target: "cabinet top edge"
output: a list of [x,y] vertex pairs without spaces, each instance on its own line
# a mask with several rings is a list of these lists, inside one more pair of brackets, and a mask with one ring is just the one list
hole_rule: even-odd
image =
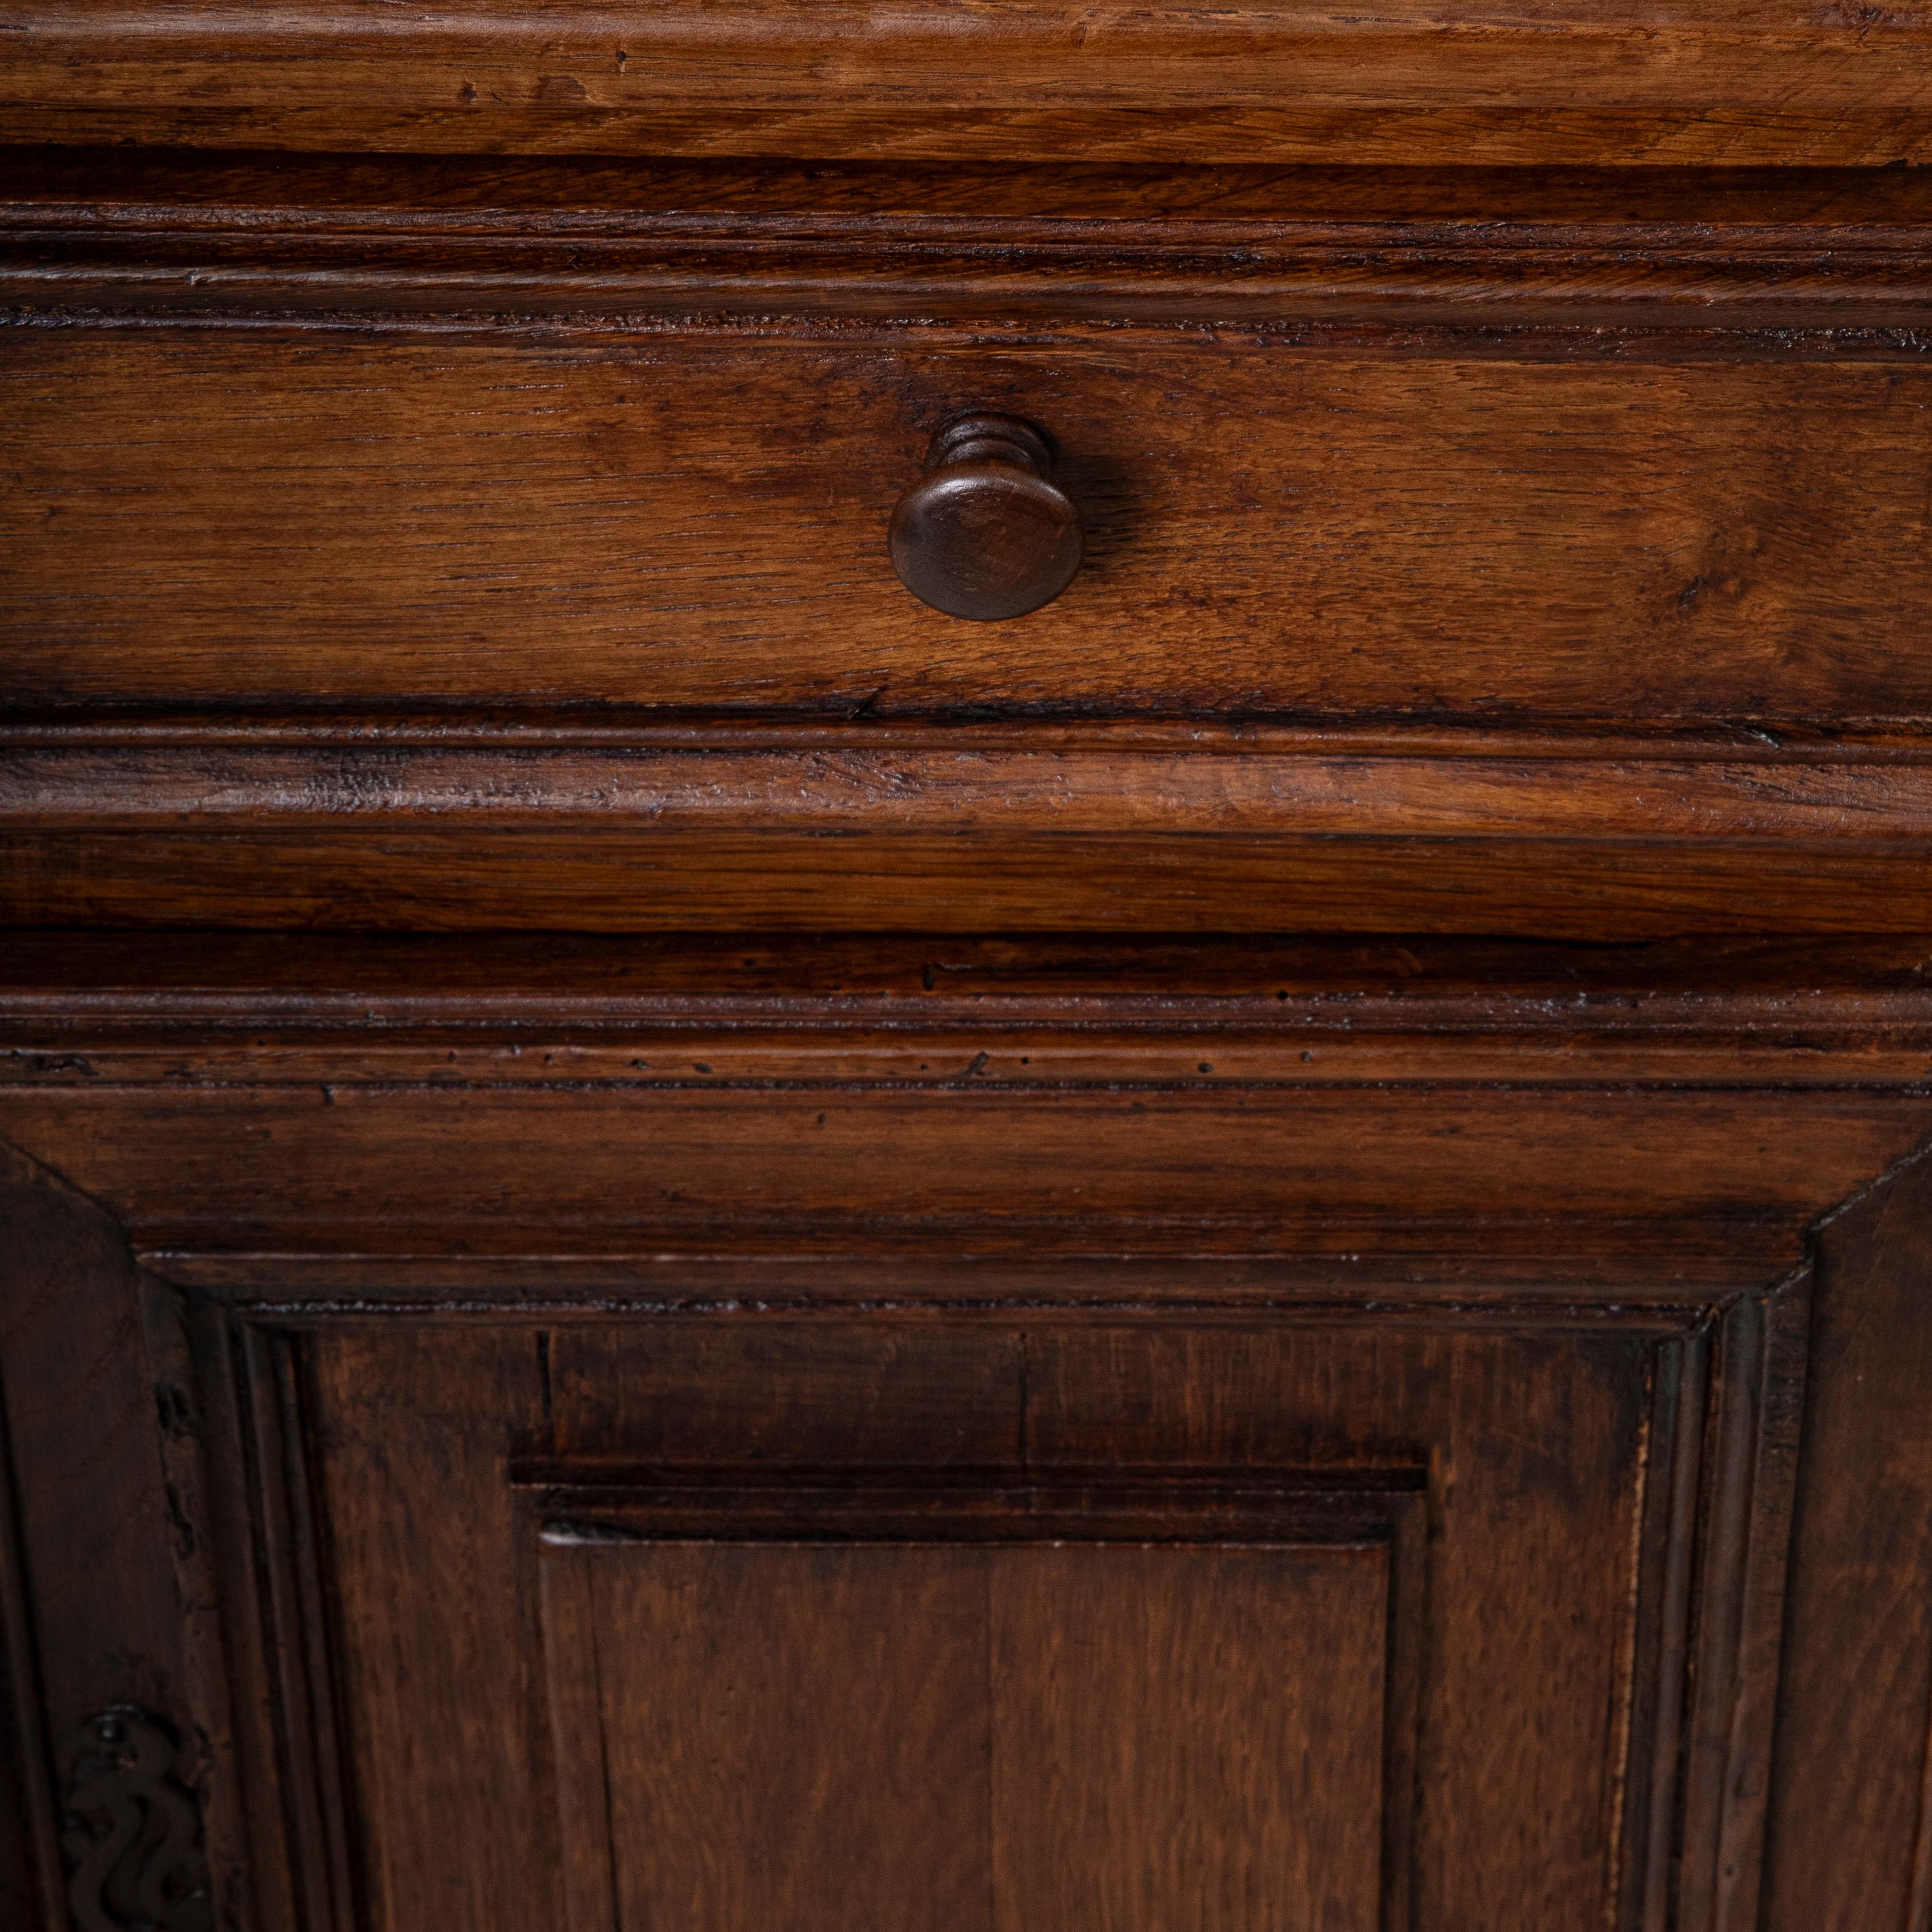
[[273,7],[34,0],[0,10],[0,110],[19,140],[365,152],[1054,160],[1073,151],[1096,161],[1538,164],[1865,165],[1932,159],[1932,14],[1780,0],[1726,0],[1706,5],[1404,0],[1366,16],[1310,3],[1093,9],[1065,0],[910,0],[889,9],[836,1],[740,0],[632,10],[594,4],[520,4],[401,10],[356,0]]

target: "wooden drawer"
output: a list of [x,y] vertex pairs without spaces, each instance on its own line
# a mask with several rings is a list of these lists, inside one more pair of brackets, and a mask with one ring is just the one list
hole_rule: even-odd
[[[18,482],[6,498],[4,689],[13,705],[643,706],[689,713],[995,718],[1196,717],[1454,724],[1894,724],[1932,712],[1931,550],[1932,369],[1892,359],[1582,360],[1444,345],[1427,352],[1201,342],[944,350],[676,337],[587,345],[72,332],[16,340],[0,389],[0,427]],[[886,530],[935,428],[988,409],[1033,420],[1058,445],[1057,476],[1085,526],[1085,562],[1064,594],[1033,615],[980,625],[928,609],[894,578]]]
[[[1417,177],[1313,171],[869,170],[41,158],[0,209],[0,295],[13,304],[0,388],[10,468],[0,600],[0,908],[16,921],[500,927],[1614,932],[1912,930],[1932,922],[1928,512],[1932,193],[1899,175]],[[998,622],[941,615],[896,576],[887,533],[938,431],[989,410],[1039,426],[1084,539],[1079,572],[1043,608]]]

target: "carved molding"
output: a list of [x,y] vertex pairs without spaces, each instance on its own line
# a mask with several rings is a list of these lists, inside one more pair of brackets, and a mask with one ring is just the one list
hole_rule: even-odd
[[[294,326],[356,315],[404,327],[448,318],[542,320],[574,333],[674,322],[682,334],[736,324],[790,335],[868,325],[896,338],[1020,316],[1048,331],[1252,324],[1292,331],[1420,326],[1442,332],[1605,327],[1642,332],[1622,347],[1642,355],[1648,332],[1755,332],[1754,351],[1778,353],[1766,330],[1876,331],[1875,340],[1829,342],[1833,354],[1911,353],[1910,332],[1923,313],[1927,238],[1923,224],[1778,223],[1776,211],[1748,227],[1664,220],[1420,221],[1412,218],[1142,220],[841,212],[808,218],[744,212],[675,212],[410,208],[404,213],[284,204],[256,214],[245,227],[213,215],[114,202],[110,185],[81,220],[60,200],[0,204],[0,304],[13,316],[67,320],[134,313],[147,323],[208,319]],[[1574,352],[1558,337],[1536,344],[1543,353]]]
[[79,1932],[208,1932],[213,1922],[208,1868],[203,1854],[198,1800],[176,1775],[178,1742],[161,1719],[134,1706],[112,1707],[86,1720],[79,1730],[65,1799],[62,1844],[70,1867],[69,1900]]

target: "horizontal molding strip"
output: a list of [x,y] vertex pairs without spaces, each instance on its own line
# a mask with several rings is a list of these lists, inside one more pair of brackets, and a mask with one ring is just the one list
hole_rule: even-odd
[[154,208],[93,212],[83,220],[64,205],[0,208],[0,303],[29,314],[56,308],[175,318],[250,316],[807,317],[886,321],[1260,325],[1901,329],[1932,315],[1932,228],[1602,224],[1068,221],[1031,218],[692,216],[581,212],[556,215],[197,209],[172,217]]
[[[1087,1308],[1185,1307],[1206,1322],[1258,1306],[1292,1308],[1305,1319],[1394,1305],[1415,1316],[1438,1313],[1463,1322],[1576,1318],[1600,1330],[1606,1288],[1636,1318],[1719,1306],[1775,1285],[1792,1272],[1790,1233],[1774,1223],[1729,1220],[1722,1226],[1723,1246],[1701,1250],[1691,1230],[1600,1222],[1562,1230],[1545,1254],[1510,1253],[1486,1243],[1478,1257],[1437,1237],[1438,1246],[1296,1257],[1143,1259],[1086,1256],[1070,1270],[1062,1259],[922,1254],[917,1264],[865,1256],[665,1255],[645,1250],[438,1256],[420,1252],[305,1253],[141,1248],[141,1265],[164,1280],[244,1305],[273,1310],[282,1322],[374,1320],[432,1310],[460,1298],[468,1321],[527,1320],[533,1306],[560,1322],[632,1312],[736,1310],[748,1300],[800,1314],[918,1308],[1039,1310],[1046,1303]],[[1600,1244],[1592,1252],[1577,1238],[1586,1232]]]
[[1328,161],[1339,151],[1365,164],[1882,164],[1932,156],[1932,20],[1922,12],[1738,0],[1704,7],[1487,4],[1448,14],[1430,0],[1402,0],[1370,17],[1303,4],[1095,8],[1067,0],[903,0],[894,6],[748,0],[634,10],[587,3],[396,9],[361,0],[308,8],[16,0],[1,14],[0,116],[16,140],[141,141],[284,148],[876,158]]
[[0,826],[10,830],[177,825],[396,825],[449,820],[507,829],[562,821],[634,837],[640,830],[850,836],[896,834],[1178,835],[1642,842],[1784,842],[1822,847],[1932,845],[1932,768],[1916,761],[1804,762],[1781,758],[1593,761],[1103,752],[572,751],[274,746],[268,748],[18,748],[0,755]]
[[1897,768],[1932,763],[1932,718],[1923,716],[1804,721],[1740,719],[1642,727],[1640,721],[1554,721],[1540,728],[1422,722],[1314,722],[1121,716],[1068,720],[1036,716],[868,717],[860,736],[848,715],[670,712],[620,706],[509,712],[472,705],[437,710],[152,710],[71,706],[0,716],[0,754],[24,751],[92,754],[111,748],[146,752],[196,747],[256,752],[298,747],[366,751],[518,749],[533,752],[874,753],[1191,754],[1461,760],[1586,760],[1616,764],[1682,761],[1810,765],[1875,762]]
[[1676,1084],[1922,1088],[1932,1082],[1932,956],[1921,942],[1872,940],[1562,947],[1492,940],[1027,942],[928,938],[824,940],[363,938],[22,932],[10,935],[0,976],[0,1085],[620,1085],[1108,1086]]
[[856,726],[848,715],[669,712],[622,706],[508,712],[477,705],[437,710],[152,710],[70,706],[0,716],[0,758],[20,753],[82,756],[204,749],[255,754],[298,749],[358,752],[515,751],[537,754],[658,753],[834,754],[1005,754],[1416,760],[1427,762],[1582,761],[1613,765],[1692,763],[1802,766],[1875,764],[1894,770],[1932,764],[1932,717],[1664,722],[1646,731],[1636,721],[1558,720],[1538,727],[1392,721],[1309,722],[1119,715],[1082,719],[1048,717],[873,716]]

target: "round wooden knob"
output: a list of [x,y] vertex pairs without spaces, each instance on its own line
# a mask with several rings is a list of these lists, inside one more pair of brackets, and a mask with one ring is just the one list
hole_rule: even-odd
[[962,418],[938,432],[926,453],[925,478],[902,496],[890,520],[890,546],[893,566],[903,584],[924,602],[951,616],[977,620],[998,620],[1022,616],[1042,607],[1064,590],[1079,569],[1083,536],[1075,506],[1051,481],[1051,454],[1039,432],[1016,418],[987,415]]

